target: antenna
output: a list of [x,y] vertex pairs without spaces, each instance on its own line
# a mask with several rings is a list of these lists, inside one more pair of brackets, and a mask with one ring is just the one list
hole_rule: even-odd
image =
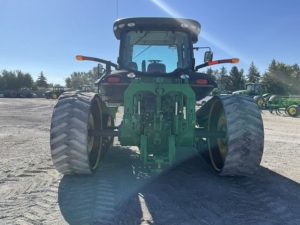
[[116,0],[116,4],[117,8],[116,7],[117,15],[117,20],[118,18],[118,0]]

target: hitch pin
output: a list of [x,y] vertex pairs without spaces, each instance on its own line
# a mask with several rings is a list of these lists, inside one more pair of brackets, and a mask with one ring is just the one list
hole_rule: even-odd
[[175,102],[175,115],[177,115],[178,107],[178,102]]

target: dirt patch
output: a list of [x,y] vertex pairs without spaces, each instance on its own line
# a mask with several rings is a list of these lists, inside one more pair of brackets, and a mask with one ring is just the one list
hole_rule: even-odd
[[[101,163],[99,170],[93,176],[63,176],[56,171],[52,164],[49,141],[51,116],[56,100],[36,99],[0,99],[0,224],[156,224],[300,224],[299,206],[300,198],[300,136],[299,132],[300,118],[293,118],[286,115],[273,115],[266,111],[262,113],[265,132],[265,146],[263,158],[259,169],[253,176],[236,178],[218,176],[196,153],[193,148],[177,148],[177,164],[163,174],[153,174],[143,169],[140,162],[137,148],[132,148],[120,146],[117,140],[105,159]],[[117,115],[117,122],[120,123],[122,113]]]

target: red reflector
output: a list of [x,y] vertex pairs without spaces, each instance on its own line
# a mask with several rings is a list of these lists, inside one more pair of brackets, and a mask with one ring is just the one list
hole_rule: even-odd
[[208,81],[205,79],[198,79],[194,82],[197,84],[208,84]]
[[218,63],[220,62],[217,60],[215,61],[208,62],[209,67],[211,65],[219,64]]
[[120,82],[120,78],[118,77],[110,77],[106,80],[109,82],[114,83]]

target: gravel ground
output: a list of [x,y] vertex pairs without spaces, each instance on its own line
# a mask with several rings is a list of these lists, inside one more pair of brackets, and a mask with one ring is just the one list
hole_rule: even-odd
[[[49,140],[51,114],[57,100],[35,99],[0,99],[0,224],[126,224],[130,225],[137,224],[261,224],[300,224],[300,136],[299,132],[300,118],[294,118],[284,115],[273,115],[266,111],[262,111],[265,133],[265,147],[261,166],[255,174],[249,177],[220,177],[196,154],[193,148],[177,148],[177,161],[174,167],[162,174],[153,174],[143,169],[138,159],[138,148],[120,146],[116,137],[114,145],[105,158],[96,174],[89,176],[63,176],[56,171],[52,163]],[[119,124],[122,112],[116,116]]]

